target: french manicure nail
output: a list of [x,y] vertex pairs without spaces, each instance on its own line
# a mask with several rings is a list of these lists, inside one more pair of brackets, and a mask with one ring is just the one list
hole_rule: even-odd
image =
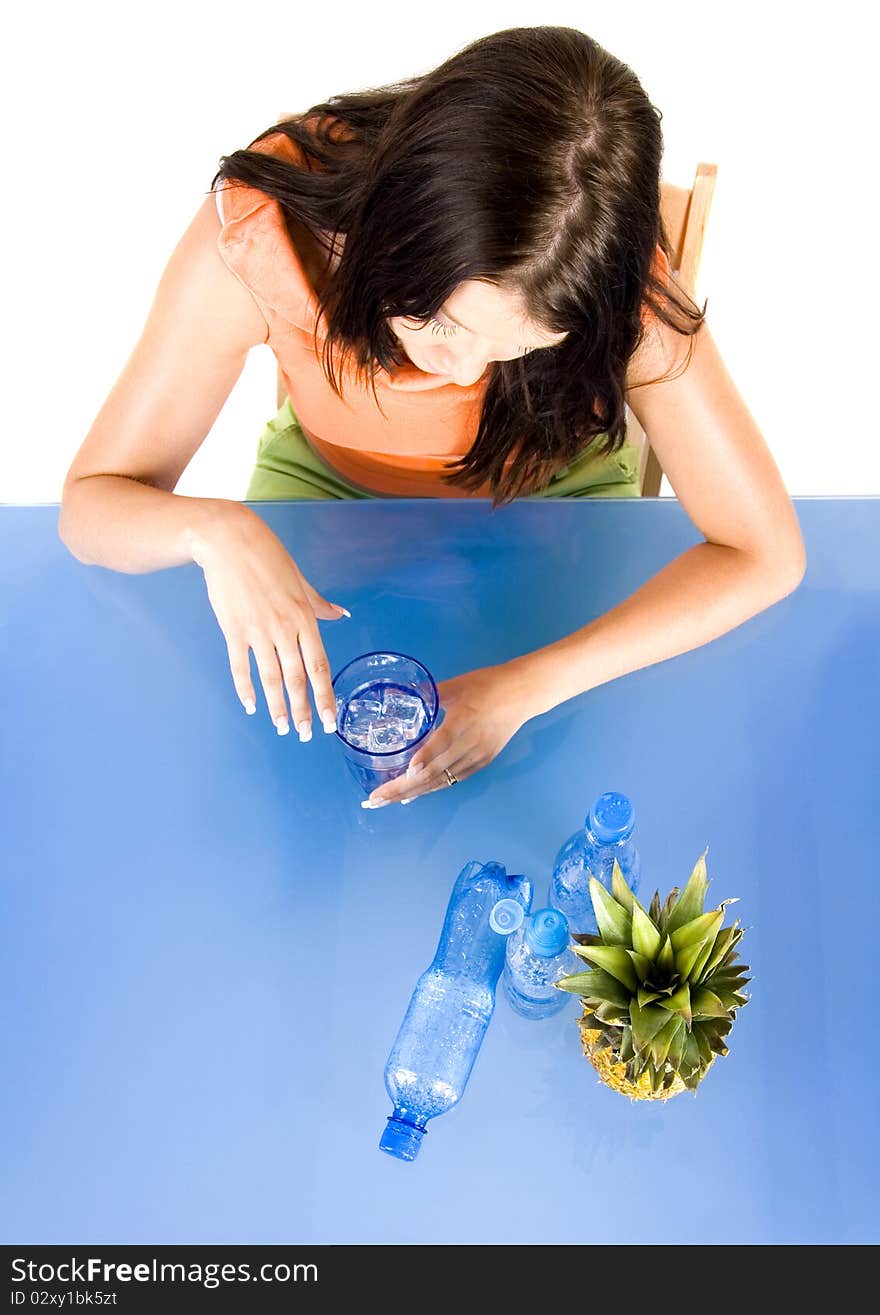
[[312,729],[309,722],[303,721],[297,725],[297,731],[301,743],[305,743],[310,741],[312,737]]
[[414,797],[400,799],[400,803],[403,805],[409,804],[414,801]]
[[322,724],[325,733],[330,734],[335,733],[337,728],[335,716],[331,713],[326,711],[321,713]]
[[247,700],[244,705],[245,710],[248,715],[253,715],[256,711],[256,703],[252,700]]
[[336,606],[340,608],[341,614],[350,619],[351,617],[351,613],[348,609],[344,608],[337,604]]
[[287,717],[279,717],[275,723],[278,735],[285,735],[289,733],[289,722]]
[[361,807],[365,809],[376,809],[387,805],[390,801],[386,799],[384,800],[375,800],[366,799],[361,802]]

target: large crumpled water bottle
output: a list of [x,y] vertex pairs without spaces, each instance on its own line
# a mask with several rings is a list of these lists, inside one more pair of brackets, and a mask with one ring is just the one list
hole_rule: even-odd
[[463,1093],[494,1010],[496,986],[504,965],[506,937],[520,926],[532,903],[532,883],[525,876],[509,876],[501,863],[471,861],[463,868],[454,884],[434,961],[418,980],[385,1068],[385,1086],[395,1107],[379,1143],[381,1150],[409,1162],[416,1157],[429,1120],[451,1109]]

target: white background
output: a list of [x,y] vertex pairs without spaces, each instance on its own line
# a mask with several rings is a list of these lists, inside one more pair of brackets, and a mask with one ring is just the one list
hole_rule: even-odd
[[[485,0],[479,5],[406,3],[303,5],[267,0],[124,4],[83,2],[18,8],[7,21],[2,74],[3,126],[2,245],[5,340],[4,435],[0,451],[0,502],[57,502],[69,464],[138,338],[164,265],[205,194],[222,155],[243,146],[284,112],[298,111],[328,96],[425,72],[471,40],[509,26],[549,23],[579,27],[632,67],[664,117],[664,178],[689,186],[699,160],[719,165],[697,295],[731,373],[762,430],[792,494],[880,494],[877,427],[866,384],[874,375],[877,346],[876,67],[868,4],[754,4],[573,3],[542,5]],[[241,499],[252,468],[258,435],[275,408],[275,361],[268,348],[255,349],[219,418],[177,486],[180,493]]]

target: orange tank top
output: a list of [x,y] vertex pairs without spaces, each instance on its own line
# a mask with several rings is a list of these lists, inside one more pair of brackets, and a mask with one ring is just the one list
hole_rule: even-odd
[[[465,455],[476,437],[489,370],[474,384],[464,387],[424,372],[409,361],[390,372],[378,366],[374,379],[380,411],[369,384],[356,380],[353,369],[339,375],[343,398],[334,393],[320,363],[327,327],[312,286],[290,237],[279,202],[256,189],[221,179],[217,189],[217,206],[222,224],[217,247],[226,264],[251,293],[270,329],[267,341],[276,358],[295,413],[306,438],[318,455],[344,478],[374,493],[408,497],[450,497],[489,496],[488,485],[473,495],[442,480],[447,464]],[[284,133],[275,133],[248,148],[303,164],[303,153]],[[667,259],[658,246],[659,267],[668,275]]]

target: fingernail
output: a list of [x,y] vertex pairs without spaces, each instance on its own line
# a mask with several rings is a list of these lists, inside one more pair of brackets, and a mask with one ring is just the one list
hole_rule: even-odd
[[285,735],[289,733],[289,722],[287,717],[279,717],[275,723],[278,735]]
[[380,808],[391,802],[390,800],[375,800],[367,799],[362,801],[361,802],[361,807],[365,809],[373,809]]
[[414,795],[413,797],[401,799],[399,802],[403,805],[407,805],[414,801],[415,797]]
[[310,741],[312,737],[312,730],[310,722],[303,721],[297,725],[297,732],[299,736],[300,742],[305,743]]
[[411,778],[419,774],[424,768],[424,764],[420,762],[421,763],[410,763],[406,773],[407,777]]
[[351,618],[351,614],[349,610],[345,608],[341,607],[341,605],[336,604],[336,605],[344,616],[350,619]]
[[254,714],[256,711],[256,705],[253,700],[249,700],[244,703],[244,708],[247,714],[250,715]]
[[335,715],[327,710],[321,712],[322,725],[325,733],[330,734],[335,733],[337,728]]

